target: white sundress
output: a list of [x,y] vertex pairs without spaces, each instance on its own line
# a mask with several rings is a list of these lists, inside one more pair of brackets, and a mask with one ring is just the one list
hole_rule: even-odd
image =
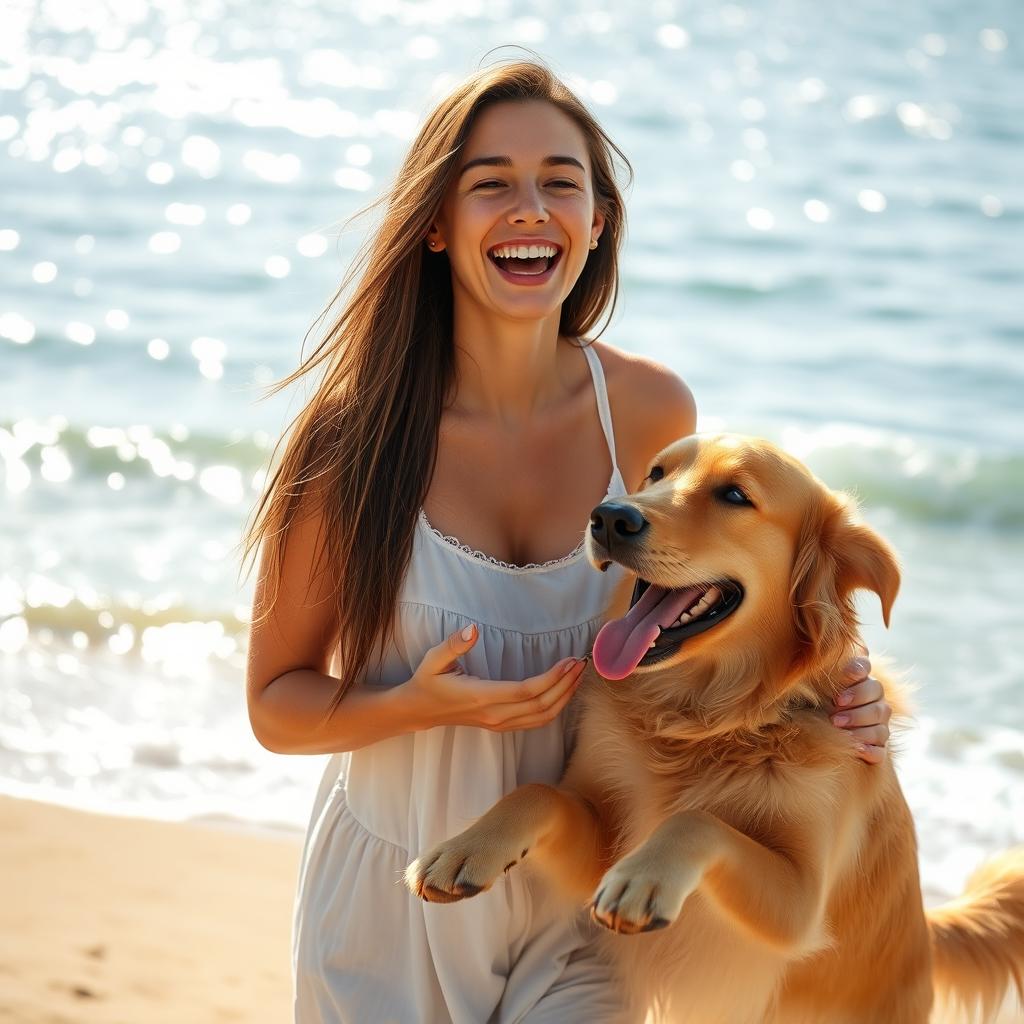
[[[330,758],[316,796],[301,861],[293,930],[295,1020],[300,1024],[608,1024],[638,1020],[626,1011],[592,940],[595,927],[583,913],[567,918],[564,905],[545,897],[543,882],[513,869],[484,894],[453,904],[428,904],[411,895],[402,882],[405,867],[423,851],[463,830],[509,791],[526,782],[557,783],[568,753],[570,705],[557,719],[539,729],[502,733],[466,726],[437,727],[391,738]],[[581,545],[569,555],[545,564],[515,567],[471,550],[434,530],[421,512],[408,569],[397,601],[395,634],[383,657],[369,667],[364,686],[385,687],[407,682],[428,649],[471,622],[479,627],[477,643],[461,661],[468,672],[486,679],[518,680],[540,673],[562,658],[589,653],[621,569],[602,574],[591,568]],[[616,462],[611,416],[600,358],[590,347],[584,347],[613,467],[607,497],[627,493]]]

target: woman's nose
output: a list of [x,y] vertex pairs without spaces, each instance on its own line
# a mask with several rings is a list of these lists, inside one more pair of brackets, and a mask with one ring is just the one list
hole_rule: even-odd
[[518,191],[509,214],[509,223],[544,223],[550,218],[539,189],[528,187]]

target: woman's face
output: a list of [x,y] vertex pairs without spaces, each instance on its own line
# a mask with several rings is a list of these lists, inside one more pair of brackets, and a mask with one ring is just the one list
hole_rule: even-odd
[[[493,103],[478,115],[460,158],[458,177],[448,191],[427,240],[435,243],[429,252],[448,251],[454,291],[486,310],[517,319],[538,319],[556,313],[578,279],[590,253],[590,241],[599,237],[605,218],[595,207],[590,161],[584,135],[575,122],[555,106],[543,101]],[[498,257],[493,251],[511,242],[552,246],[559,251],[553,259]]]

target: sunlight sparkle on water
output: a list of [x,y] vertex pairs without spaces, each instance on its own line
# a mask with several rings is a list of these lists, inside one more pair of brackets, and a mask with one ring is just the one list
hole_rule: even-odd
[[17,344],[29,344],[35,336],[35,326],[31,321],[17,313],[10,312],[0,314],[0,336],[5,338]]
[[250,220],[252,213],[251,207],[244,203],[237,203],[230,206],[226,212],[226,218],[229,223],[235,226],[240,226],[246,224]]
[[823,223],[829,219],[831,215],[831,211],[825,202],[817,199],[809,199],[803,205],[803,211],[806,217],[813,222],[818,223]]
[[756,170],[753,164],[747,160],[739,159],[733,161],[730,165],[730,173],[737,181],[744,182],[749,182],[756,176]]
[[198,204],[189,204],[177,202],[168,205],[165,209],[165,218],[171,223],[188,226],[198,226],[206,220],[206,211],[204,207]]
[[51,261],[41,261],[33,266],[32,273],[32,277],[35,282],[44,284],[52,282],[57,276],[58,270],[56,264]]
[[844,114],[848,120],[856,122],[878,117],[886,113],[889,108],[889,103],[884,97],[875,95],[856,95],[848,100],[844,108]]
[[690,44],[690,34],[685,28],[673,23],[667,23],[658,27],[655,34],[655,38],[660,45],[668,49],[682,49]]
[[215,177],[219,172],[221,165],[221,149],[215,141],[205,136],[194,135],[186,138],[182,146],[182,163],[196,171],[203,178],[207,179]]
[[72,467],[66,451],[59,447],[47,447],[40,450],[41,466],[40,473],[43,478],[52,483],[64,483],[72,477]]
[[174,177],[174,169],[170,164],[163,161],[158,161],[149,165],[146,172],[146,176],[152,184],[163,185],[169,183]]
[[10,251],[16,249],[20,241],[20,235],[15,229],[2,229],[0,232],[0,251]]
[[0,623],[0,653],[9,654],[16,654],[24,647],[28,639],[29,632],[26,620],[20,616],[15,616]]
[[295,246],[301,255],[311,258],[315,258],[323,255],[327,248],[327,239],[318,233],[311,233],[300,238]]
[[798,87],[797,93],[800,100],[806,103],[815,103],[819,102],[827,95],[828,89],[825,83],[820,78],[810,77],[801,81]]
[[155,360],[162,361],[168,357],[170,350],[169,344],[163,338],[152,338],[147,345],[147,353]]
[[301,160],[293,153],[275,154],[261,150],[249,150],[243,157],[243,165],[249,170],[265,181],[276,184],[286,184],[295,181],[301,171]]
[[162,231],[153,234],[148,241],[148,247],[151,252],[158,254],[172,254],[178,252],[181,247],[181,237],[177,232],[169,231]]
[[358,191],[367,191],[374,181],[368,173],[357,168],[349,167],[344,167],[337,170],[334,175],[334,182],[341,188]]
[[884,211],[887,206],[887,201],[885,196],[879,191],[872,189],[865,189],[858,192],[857,197],[857,202],[866,212],[877,213]]
[[291,262],[284,256],[277,255],[269,257],[265,262],[264,267],[265,273],[272,278],[284,278],[291,272]]
[[244,489],[241,474],[236,467],[225,465],[215,465],[203,469],[199,475],[199,485],[207,493],[216,499],[226,504],[235,504],[241,501],[244,495]]
[[78,321],[71,321],[66,326],[65,333],[69,340],[76,343],[84,346],[91,345],[95,340],[96,336],[96,332],[94,328],[88,324]]
[[987,28],[980,31],[979,38],[982,46],[987,50],[991,52],[1001,52],[1006,50],[1008,41],[1006,33],[1002,30],[997,28]]
[[372,159],[372,150],[368,145],[361,143],[354,143],[346,148],[345,153],[345,159],[353,166],[361,167],[370,163]]
[[1001,199],[995,195],[987,194],[982,197],[980,201],[980,207],[982,211],[986,216],[995,218],[1001,216],[1004,211],[1004,205]]

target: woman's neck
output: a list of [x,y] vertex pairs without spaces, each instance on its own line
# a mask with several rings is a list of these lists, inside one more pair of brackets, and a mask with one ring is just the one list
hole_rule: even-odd
[[574,368],[571,359],[567,360],[566,345],[559,345],[558,318],[557,314],[542,320],[511,321],[469,316],[456,317],[454,335],[456,382],[451,408],[465,415],[485,417],[512,426],[519,425],[540,411],[563,399],[570,388]]

